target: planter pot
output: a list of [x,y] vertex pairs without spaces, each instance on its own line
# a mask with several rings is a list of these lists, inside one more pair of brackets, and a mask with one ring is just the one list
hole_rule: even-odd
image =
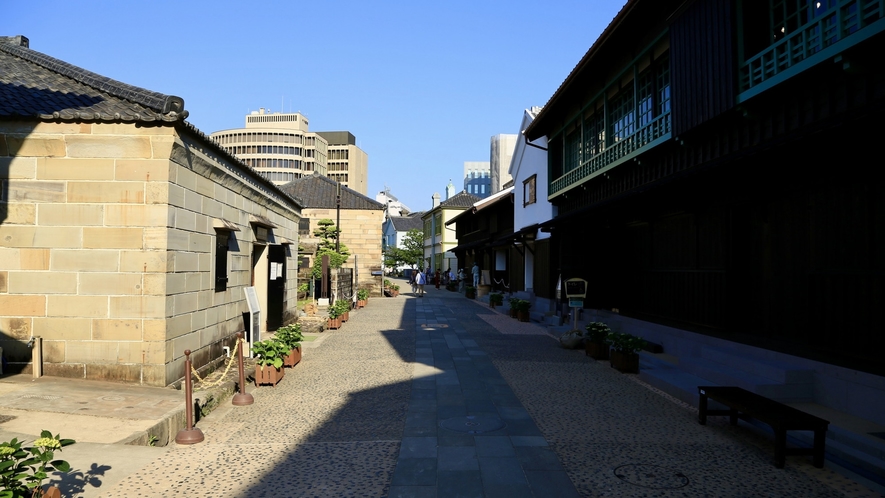
[[342,320],[339,316],[338,318],[329,318],[327,321],[327,328],[332,329],[340,329],[342,325]]
[[612,367],[623,373],[639,373],[639,355],[635,353],[627,353],[627,354],[612,350],[610,353],[610,363]]
[[465,293],[465,296],[469,299],[475,299],[476,295],[476,293],[474,292],[469,292],[469,291]]
[[284,366],[289,367],[293,367],[301,361],[302,357],[302,352],[301,347],[295,348],[297,349],[292,349],[288,355],[284,359]]
[[259,366],[256,366],[255,375],[255,386],[266,385],[270,385],[274,386],[284,377],[284,368],[277,368],[270,366]]
[[520,322],[529,322],[530,320],[530,315],[529,311],[517,311],[517,317]]
[[367,300],[358,300],[357,303],[357,307],[360,308],[364,308],[367,304]]
[[340,318],[342,322],[346,322],[349,321],[349,311],[344,313],[343,313]]
[[585,349],[586,355],[591,357],[596,360],[608,360],[609,358],[610,345],[604,343],[590,342],[589,340],[585,340]]

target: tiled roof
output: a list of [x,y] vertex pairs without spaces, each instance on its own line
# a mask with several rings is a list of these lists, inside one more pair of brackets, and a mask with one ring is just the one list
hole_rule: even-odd
[[422,216],[425,212],[415,212],[417,213],[412,213],[407,216],[397,217],[396,216],[390,217],[390,219],[396,231],[406,231],[414,229],[423,230],[423,223]]
[[452,197],[440,203],[440,207],[454,207],[467,208],[473,206],[473,204],[481,200],[482,198],[464,191],[462,191]]
[[119,122],[178,122],[184,120],[188,114],[184,109],[184,101],[179,97],[166,95],[123,83],[97,74],[29,49],[27,39],[23,37],[0,37],[0,116],[36,118],[46,120],[96,121]]
[[[338,183],[324,176],[315,173],[293,181],[281,186],[280,189],[287,194],[300,201],[304,208],[335,209]],[[342,185],[341,190],[341,209],[383,210],[385,205]]]

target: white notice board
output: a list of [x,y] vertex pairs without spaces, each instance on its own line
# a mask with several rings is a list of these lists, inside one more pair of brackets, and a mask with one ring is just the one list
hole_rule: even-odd
[[250,316],[249,324],[250,324],[249,331],[247,335],[247,339],[251,358],[251,344],[260,340],[260,317],[261,315],[257,293],[254,287],[245,287],[244,291],[246,298]]

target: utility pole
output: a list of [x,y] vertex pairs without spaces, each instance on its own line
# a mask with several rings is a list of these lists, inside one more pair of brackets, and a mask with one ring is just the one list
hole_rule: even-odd
[[341,233],[340,224],[341,195],[341,184],[339,180],[337,183],[336,208],[336,253],[340,253],[340,231]]

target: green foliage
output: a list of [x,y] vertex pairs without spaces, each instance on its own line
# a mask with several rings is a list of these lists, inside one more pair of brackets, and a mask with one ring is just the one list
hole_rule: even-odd
[[608,335],[612,332],[608,325],[603,322],[590,322],[585,327],[588,333],[588,337],[591,342],[605,344],[609,344]]
[[290,351],[299,347],[302,340],[304,340],[300,324],[295,323],[278,328],[276,332],[274,338],[286,345],[286,346]]
[[328,314],[330,318],[334,319],[339,317],[351,309],[351,302],[343,299],[339,299],[332,305],[328,309]]
[[50,472],[58,472],[67,473],[72,469],[65,460],[53,460],[55,451],[61,451],[61,448],[76,443],[70,439],[62,439],[57,435],[53,436],[49,431],[43,430],[40,438],[34,441],[31,446],[25,446],[15,438],[7,442],[0,442],[0,498],[9,498],[28,497],[36,495],[35,491],[40,488]]
[[495,305],[499,305],[503,304],[503,297],[504,297],[502,293],[490,293],[489,296],[489,300],[491,304]]
[[297,290],[299,294],[305,294],[309,292],[309,282],[304,282],[300,284],[299,285]]
[[360,300],[367,300],[369,296],[369,291],[366,289],[358,289],[357,294],[357,299]]
[[644,339],[630,334],[618,332],[610,332],[607,337],[608,341],[612,346],[613,349],[623,354],[628,354],[637,353],[645,347],[647,343]]
[[252,354],[256,359],[256,363],[261,366],[272,366],[275,368],[282,368],[284,357],[288,355],[291,350],[285,344],[278,340],[274,339],[267,339],[269,340],[255,342],[252,346]]
[[386,250],[384,255],[385,261],[385,266],[390,267],[395,269],[400,266],[414,267],[424,256],[424,234],[422,230],[418,229],[412,229],[407,232],[402,241],[402,245],[398,247],[390,247]]
[[516,310],[518,304],[521,299],[513,297],[512,297],[508,299],[509,304],[509,308]]
[[159,437],[155,435],[150,435],[149,438],[149,442],[148,440],[149,446],[150,446],[154,447],[159,440]]
[[531,307],[531,305],[530,301],[526,300],[518,299],[516,303],[516,307],[515,307],[518,312],[528,312]]
[[385,288],[389,288],[391,285],[391,281],[387,279],[384,279],[383,281],[383,285]]

